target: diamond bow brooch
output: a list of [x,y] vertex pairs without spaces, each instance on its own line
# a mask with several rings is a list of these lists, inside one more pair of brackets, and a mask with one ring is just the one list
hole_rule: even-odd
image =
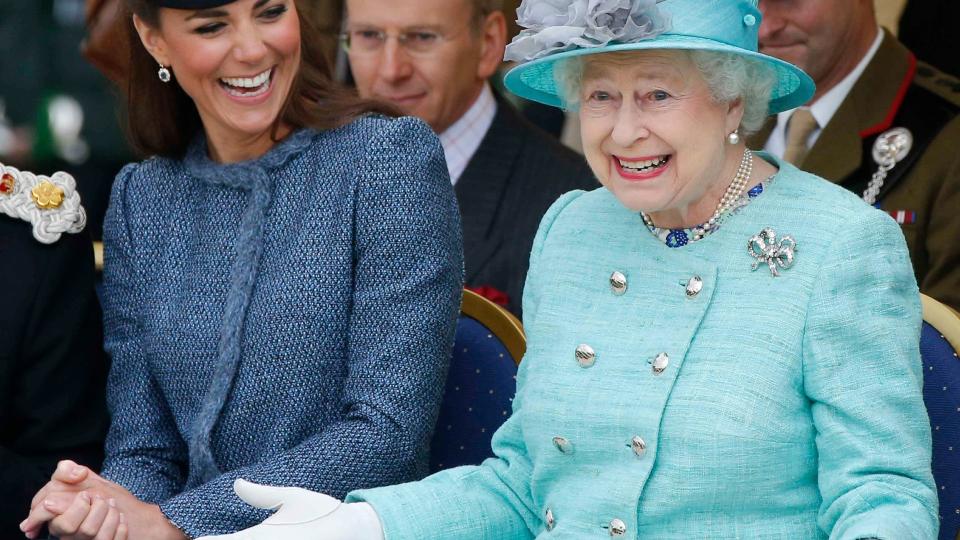
[[779,277],[779,269],[788,269],[793,265],[797,246],[793,237],[788,235],[778,241],[775,230],[765,227],[760,233],[751,237],[748,242],[747,251],[755,260],[750,270],[756,270],[761,264],[765,263],[769,266],[772,276]]

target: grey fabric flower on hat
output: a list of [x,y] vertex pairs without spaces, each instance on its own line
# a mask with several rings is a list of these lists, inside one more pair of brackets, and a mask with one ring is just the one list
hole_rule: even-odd
[[525,29],[507,46],[505,60],[527,62],[554,53],[577,48],[588,48],[604,46],[611,42],[628,43],[655,37],[665,31],[669,23],[668,17],[656,8],[657,0],[523,0],[517,11],[519,25]]

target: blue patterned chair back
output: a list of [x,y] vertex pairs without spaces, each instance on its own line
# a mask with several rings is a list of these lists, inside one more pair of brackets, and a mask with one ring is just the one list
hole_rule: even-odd
[[431,472],[463,465],[478,464],[492,455],[491,440],[493,434],[509,415],[515,391],[517,366],[524,352],[525,338],[519,321],[505,310],[473,292],[465,290],[445,392],[434,436],[431,445]]
[[922,295],[924,321],[921,336],[920,347],[924,373],[924,397],[933,432],[933,472],[938,490],[941,517],[940,540],[955,540],[960,530],[960,357],[960,317],[948,307],[924,295]]

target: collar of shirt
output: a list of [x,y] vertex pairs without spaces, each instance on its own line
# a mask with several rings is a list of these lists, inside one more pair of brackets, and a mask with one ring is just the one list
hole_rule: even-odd
[[[883,31],[878,28],[874,41],[867,53],[850,73],[840,82],[808,107],[817,122],[818,126],[811,134],[807,142],[807,147],[811,148],[816,142],[824,126],[828,125],[833,116],[840,107],[854,85],[875,55],[883,39]],[[786,127],[789,119],[795,109],[778,113],[776,125],[764,147],[765,151],[782,158],[786,148]]]
[[489,84],[484,84],[481,93],[465,114],[439,136],[444,152],[451,181],[455,185],[466,168],[470,160],[478,149],[483,139],[493,122],[497,111],[497,103]]

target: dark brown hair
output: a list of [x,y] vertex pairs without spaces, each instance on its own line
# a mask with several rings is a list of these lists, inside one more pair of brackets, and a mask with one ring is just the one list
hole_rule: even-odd
[[[132,14],[136,14],[147,25],[159,28],[158,8],[148,0],[126,0],[130,12],[131,52],[130,72],[126,90],[128,130],[132,143],[141,154],[181,157],[196,133],[203,128],[194,102],[175,82],[163,83],[158,78],[157,71],[159,67],[143,45],[132,23]],[[331,66],[321,46],[320,34],[314,24],[300,7],[301,0],[294,0],[299,15],[301,39],[301,62],[288,96],[272,128],[271,134],[275,140],[281,124],[296,128],[307,127],[322,130],[339,127],[365,114],[374,113],[397,116],[397,111],[387,103],[359,98],[353,92],[333,80]]]

